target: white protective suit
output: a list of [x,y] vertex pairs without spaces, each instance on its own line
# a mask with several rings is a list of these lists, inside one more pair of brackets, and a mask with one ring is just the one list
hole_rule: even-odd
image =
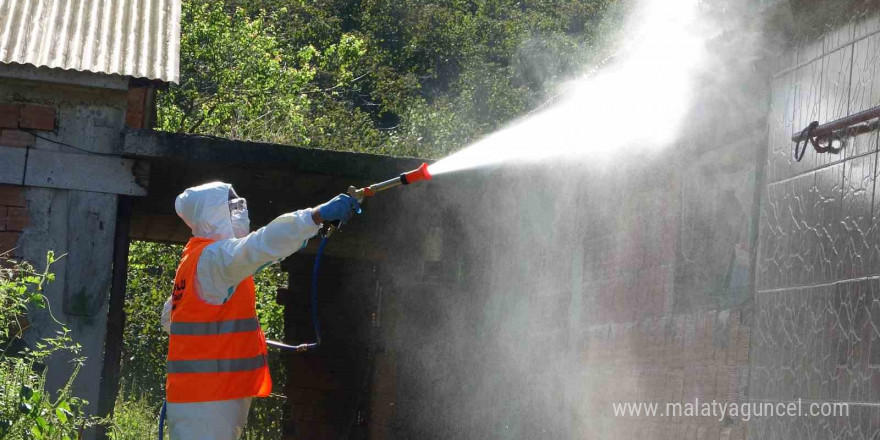
[[[321,227],[313,222],[311,208],[282,215],[264,227],[241,238],[235,238],[228,204],[231,185],[220,182],[213,182],[184,190],[175,201],[176,212],[192,230],[193,236],[217,240],[204,249],[198,261],[195,288],[201,299],[212,304],[222,304],[229,299],[239,283],[269,264],[280,261],[303,247],[308,239],[315,235]],[[222,401],[191,403],[167,403],[167,422],[172,440],[234,440],[240,437],[247,419],[251,398]],[[171,297],[164,304],[162,315],[162,325],[166,332],[170,332]]]

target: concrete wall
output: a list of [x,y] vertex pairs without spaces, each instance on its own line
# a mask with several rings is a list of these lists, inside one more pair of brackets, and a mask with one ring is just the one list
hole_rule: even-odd
[[[70,329],[74,341],[82,346],[80,354],[87,359],[74,385],[74,393],[90,401],[92,411],[97,403],[106,328],[107,302],[112,266],[112,250],[116,212],[117,195],[113,193],[65,189],[65,182],[72,181],[74,188],[89,188],[90,179],[98,180],[103,171],[91,174],[90,169],[107,169],[104,164],[89,164],[90,159],[103,160],[109,159],[53,143],[50,139],[94,152],[107,154],[115,152],[121,139],[128,93],[126,88],[119,89],[51,84],[36,80],[4,78],[0,82],[0,118],[4,121],[0,141],[5,155],[21,155],[26,162],[20,167],[12,160],[0,164],[0,175],[17,174],[19,179],[7,179],[0,189],[0,211],[5,222],[0,232],[2,251],[17,246],[14,255],[34,263],[37,268],[45,267],[46,251],[54,251],[56,256],[65,255],[51,267],[57,279],[45,288],[54,319],[48,310],[34,310],[31,314],[31,327],[26,334],[27,343],[33,344],[40,338],[53,336],[59,328],[55,318]],[[71,355],[50,358],[48,382],[50,388],[58,388],[66,383],[72,370]],[[40,174],[36,157],[51,158],[53,154],[75,159],[73,168],[61,170],[46,166]],[[27,119],[29,109],[42,110],[43,124],[37,127]],[[21,184],[39,174],[45,180],[37,186]]]
[[[413,226],[395,225],[401,255],[379,266],[391,274],[382,303],[381,356],[375,359],[369,427],[370,438],[644,438],[745,438],[745,423],[707,418],[613,418],[612,402],[692,402],[696,399],[741,402],[747,397],[750,330],[748,284],[753,186],[739,184],[753,180],[754,148],[728,159],[721,148],[697,162],[682,161],[684,154],[674,152],[600,172],[584,172],[583,164],[529,167],[472,176],[442,176],[427,186],[434,198],[407,195],[400,222],[416,218]],[[435,255],[429,250],[434,227],[440,230],[441,251]],[[701,174],[698,193],[691,193],[683,182]],[[732,167],[736,170],[712,174],[705,171]],[[413,250],[401,244],[405,239],[418,243]]]

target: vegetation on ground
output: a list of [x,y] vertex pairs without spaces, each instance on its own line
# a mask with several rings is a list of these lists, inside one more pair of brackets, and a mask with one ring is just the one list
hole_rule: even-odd
[[49,268],[55,261],[54,253],[49,252],[44,270],[38,271],[29,263],[12,259],[6,254],[0,254],[0,385],[0,439],[72,440],[78,438],[79,432],[95,422],[82,414],[81,409],[87,402],[72,395],[71,388],[82,359],[74,358],[74,369],[66,385],[59,390],[47,390],[46,385],[47,368],[44,363],[48,356],[61,352],[78,353],[80,347],[71,342],[68,329],[63,327],[52,337],[40,339],[30,348],[22,342],[23,332],[28,327],[27,314],[29,309],[46,308],[48,303],[43,293],[44,286],[55,279]]

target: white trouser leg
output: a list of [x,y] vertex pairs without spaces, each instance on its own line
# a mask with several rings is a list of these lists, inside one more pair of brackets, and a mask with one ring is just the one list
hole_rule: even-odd
[[225,401],[190,403],[169,403],[167,410],[167,422],[171,440],[238,440],[242,435],[252,398]]

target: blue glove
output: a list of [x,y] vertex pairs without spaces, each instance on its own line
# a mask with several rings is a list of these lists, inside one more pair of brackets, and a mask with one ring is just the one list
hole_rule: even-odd
[[329,201],[319,206],[318,209],[322,220],[330,222],[339,221],[340,225],[346,223],[355,212],[360,213],[360,206],[356,199],[346,194],[340,194]]

